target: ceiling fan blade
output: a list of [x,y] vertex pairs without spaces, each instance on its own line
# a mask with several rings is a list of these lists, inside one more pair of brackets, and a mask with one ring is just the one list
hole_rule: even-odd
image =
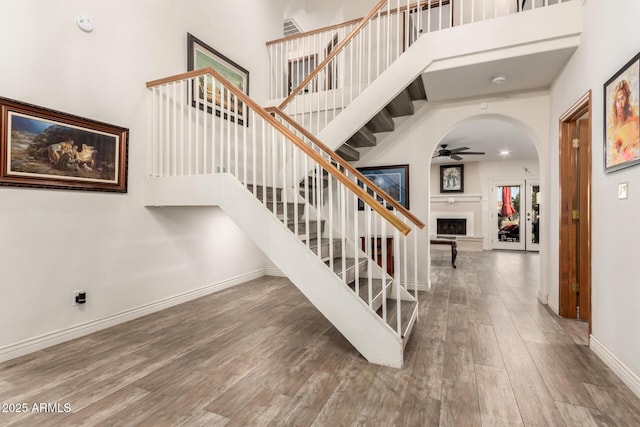
[[450,157],[455,160],[461,160],[464,159],[460,156],[456,154],[451,154],[451,156]]
[[458,147],[460,148],[455,148],[450,150],[450,151],[452,154],[459,153],[462,151],[470,149],[467,147]]
[[482,152],[463,152],[459,154],[464,155],[483,155],[487,153]]

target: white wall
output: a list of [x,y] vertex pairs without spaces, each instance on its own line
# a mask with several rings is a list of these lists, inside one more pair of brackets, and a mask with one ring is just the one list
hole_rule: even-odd
[[[640,227],[636,224],[640,211],[640,168],[635,167],[608,174],[603,173],[603,84],[640,50],[640,27],[637,22],[640,11],[640,3],[636,0],[624,0],[594,1],[585,2],[584,30],[581,45],[553,85],[551,90],[550,141],[558,141],[558,121],[560,116],[588,91],[592,91],[593,112],[592,137],[592,293],[592,336],[618,360],[630,370],[630,375],[635,376],[636,385],[640,387],[640,330],[636,326],[640,324],[640,311],[637,306],[640,296],[640,284],[637,271],[640,236]],[[558,145],[554,142],[549,153],[550,177],[552,182],[558,183]],[[550,298],[558,299],[558,264],[554,261],[549,270]],[[558,260],[558,214],[551,217],[552,259]],[[617,200],[617,187],[619,182],[629,182],[629,200]],[[558,213],[558,195],[556,191],[551,199],[552,212]]]
[[[267,55],[264,42],[281,34],[282,1],[241,0],[230,9],[218,2],[154,0],[96,2],[61,0],[54,2],[25,0],[5,2],[0,18],[0,51],[3,57],[0,72],[0,95],[129,128],[129,194],[114,194],[7,187],[0,187],[0,288],[0,323],[7,325],[0,333],[0,356],[9,354],[15,343],[60,334],[77,325],[97,322],[118,313],[202,288],[262,273],[267,259],[219,208],[144,208],[142,191],[145,172],[145,148],[151,136],[148,118],[146,81],[186,71],[186,33],[190,32],[250,70],[250,94],[260,102],[266,98]],[[77,14],[89,14],[95,26],[93,33],[83,33],[73,22]],[[88,303],[81,307],[71,305],[71,294],[76,288],[88,291]]]
[[[420,109],[393,132],[378,146],[363,156],[356,167],[380,165],[410,164],[410,210],[428,225],[431,171],[430,162],[435,148],[449,131],[462,122],[482,116],[505,119],[513,123],[529,136],[530,140],[537,148],[540,158],[546,158],[547,145],[549,129],[548,120],[548,94],[544,92],[531,93],[484,99],[476,99],[453,102],[430,102]],[[428,283],[429,271],[427,259],[429,248],[428,239],[431,232],[425,228],[420,235],[418,246],[418,263],[419,281],[423,284]],[[540,174],[542,185],[546,185],[544,174],[547,166],[541,164]],[[483,111],[480,107],[480,102],[488,102],[488,109]],[[546,267],[545,259],[541,258],[541,269]],[[543,230],[542,238],[546,241]],[[542,284],[544,290],[546,285]]]
[[314,30],[323,27],[336,24],[363,17],[378,3],[374,0],[351,0],[347,1],[335,0],[284,0],[285,5],[284,10],[284,19],[292,18],[297,22],[304,32]]
[[[431,212],[473,212],[475,216],[475,235],[483,238],[483,247],[486,251],[491,249],[491,239],[494,229],[491,215],[493,207],[494,196],[491,192],[491,182],[500,180],[504,181],[513,180],[539,180],[539,160],[505,160],[496,161],[476,162],[461,162],[464,166],[464,194],[470,195],[479,195],[481,199],[477,201],[456,202],[452,204],[446,203],[431,203]],[[440,164],[432,164],[430,176],[430,195],[441,195],[439,184]],[[457,164],[455,161],[447,164]],[[458,193],[450,194],[455,197]],[[432,230],[431,234],[436,233]]]

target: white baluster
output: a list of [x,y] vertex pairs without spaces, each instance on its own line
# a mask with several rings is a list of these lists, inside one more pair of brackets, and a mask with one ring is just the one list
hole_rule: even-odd
[[359,239],[358,240],[359,228],[359,219],[358,215],[357,202],[358,198],[355,194],[351,194],[351,198],[352,202],[350,204],[353,216],[352,219],[354,255],[355,265],[358,266],[355,271],[355,283],[354,287],[357,297],[360,293],[360,267],[359,269],[360,262]]
[[[261,122],[262,148],[261,152],[262,156],[261,162],[262,164],[262,177],[263,199],[263,203],[266,207],[266,198],[267,174],[267,165],[268,149],[267,140],[266,121],[261,118]],[[257,183],[254,183],[254,195],[258,196],[257,195]]]
[[372,286],[373,278],[373,264],[376,258],[372,259],[371,247],[372,235],[372,209],[368,204],[364,204],[364,208],[366,217],[366,230],[364,238],[364,242],[365,252],[367,259],[367,272],[368,304],[371,308],[373,304],[373,284]]
[[[340,236],[341,244],[342,270],[342,279],[347,285],[346,266],[346,239],[347,235],[346,230],[346,199],[345,188],[344,184],[338,181],[340,190],[339,208],[341,225],[341,232]],[[358,269],[357,268],[357,264],[354,264],[354,268]]]
[[[334,234],[334,223],[333,219],[334,215],[333,206],[333,184],[332,180],[334,175],[329,174],[328,177],[328,222],[327,226],[329,231],[329,241],[331,242],[329,251],[330,261],[329,267],[334,272],[334,252],[333,248]],[[323,175],[321,173],[321,180]]]
[[[402,303],[400,286],[401,288],[401,281],[399,263],[399,259],[397,255],[394,259],[394,279],[396,290],[396,306],[397,326],[397,330],[398,336],[402,337],[401,312],[401,307]],[[399,241],[400,239],[400,235],[398,229],[394,227],[394,253],[400,255],[400,245]]]
[[304,211],[305,225],[305,231],[304,235],[307,248],[310,248],[310,243],[309,234],[310,230],[309,217],[309,181],[309,156],[305,155],[304,158],[304,195],[305,207]]

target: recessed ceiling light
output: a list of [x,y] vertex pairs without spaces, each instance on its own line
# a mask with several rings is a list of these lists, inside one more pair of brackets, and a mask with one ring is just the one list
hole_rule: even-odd
[[498,153],[502,156],[506,156],[510,154],[510,151],[506,150],[503,150]]
[[501,74],[494,76],[491,80],[491,82],[496,85],[500,85],[504,83],[506,80],[506,76]]

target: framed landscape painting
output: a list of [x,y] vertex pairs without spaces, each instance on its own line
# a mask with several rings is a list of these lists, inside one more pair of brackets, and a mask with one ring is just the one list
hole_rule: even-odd
[[80,190],[127,192],[127,159],[128,129],[5,98],[0,98],[0,185],[35,187]]
[[[244,93],[249,95],[249,72],[244,68],[189,33],[187,37],[188,48],[187,53],[188,71],[197,70],[210,67],[218,72],[234,86]],[[206,108],[210,114],[215,110],[215,114],[242,125],[246,122],[245,106],[231,91],[225,90],[218,81],[214,86],[210,77],[203,76],[198,79],[197,88],[191,88],[191,99],[194,106],[198,105],[202,109]],[[223,116],[221,110],[225,110]]]
[[[409,165],[394,165],[392,166],[367,167],[357,168],[362,174],[404,207],[409,210]],[[359,199],[358,204],[358,210],[364,210],[364,203]],[[379,197],[378,201],[383,201]],[[391,210],[391,205],[387,207]],[[362,182],[358,183],[362,186]]]
[[640,53],[626,64],[604,84],[604,169],[607,173],[638,164],[640,163],[640,143],[639,120],[638,116],[640,92],[639,84],[640,62]]

